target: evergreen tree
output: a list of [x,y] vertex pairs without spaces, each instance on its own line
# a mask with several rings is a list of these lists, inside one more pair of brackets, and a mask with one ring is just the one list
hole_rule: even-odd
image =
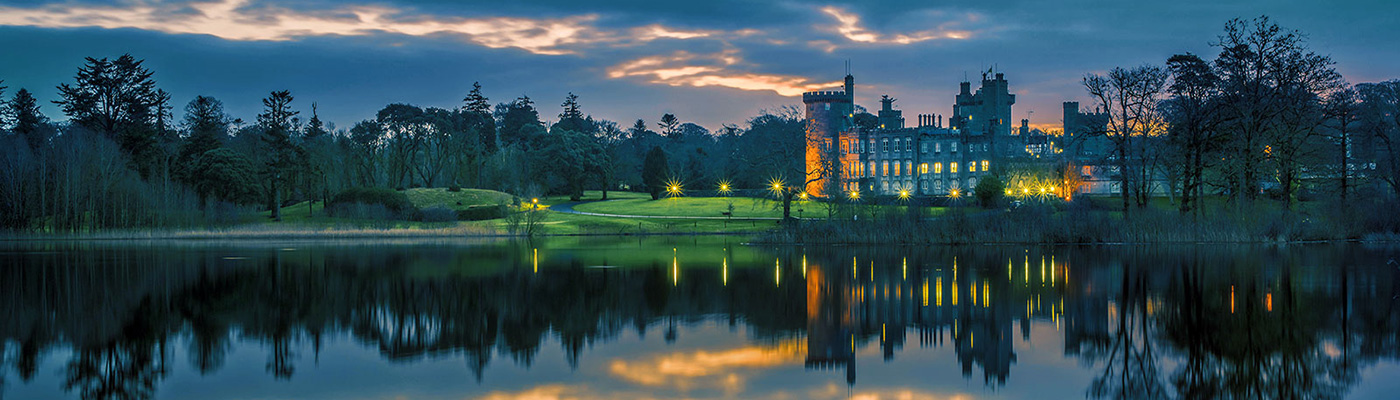
[[170,94],[156,88],[152,72],[141,65],[143,61],[126,54],[114,60],[86,58],[86,64],[79,68],[73,86],[66,83],[58,86],[61,100],[55,101],[74,123],[116,140],[141,175],[147,178],[160,157],[160,142],[165,130],[162,124]]
[[654,146],[646,155],[643,162],[643,169],[642,174],[643,184],[653,200],[658,200],[664,189],[664,182],[669,174],[669,169],[666,152],[659,146]]
[[505,145],[529,145],[532,141],[534,136],[543,126],[533,102],[528,96],[523,96],[510,103],[504,103],[497,106],[496,111],[496,116],[499,122],[501,142]]
[[681,132],[678,128],[680,123],[679,119],[673,114],[669,113],[665,113],[661,118],[658,124],[661,130],[661,134],[674,141],[680,141],[682,138]]
[[498,149],[497,141],[496,122],[491,116],[491,106],[488,99],[482,94],[480,82],[474,82],[472,91],[464,99],[463,111],[467,126],[473,132],[477,134],[483,153],[488,154],[494,154]]
[[281,221],[282,190],[293,172],[297,162],[299,150],[291,136],[296,130],[298,112],[291,110],[290,104],[294,99],[288,90],[272,92],[269,97],[263,99],[264,111],[258,115],[257,120],[262,129],[261,140],[262,149],[266,158],[263,167],[263,173],[268,185],[268,204],[274,220]]
[[42,114],[36,100],[28,90],[21,88],[10,102],[0,103],[0,108],[4,111],[0,114],[4,123],[11,132],[23,138],[32,150],[36,150],[48,143],[53,129],[47,129],[48,118]]

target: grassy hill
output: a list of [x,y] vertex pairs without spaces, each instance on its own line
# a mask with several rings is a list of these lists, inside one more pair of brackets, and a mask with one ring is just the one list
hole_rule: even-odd
[[408,198],[419,209],[440,206],[456,210],[465,209],[473,206],[488,205],[510,204],[513,196],[509,194],[492,190],[478,189],[462,189],[457,192],[452,192],[444,188],[415,188],[404,191]]

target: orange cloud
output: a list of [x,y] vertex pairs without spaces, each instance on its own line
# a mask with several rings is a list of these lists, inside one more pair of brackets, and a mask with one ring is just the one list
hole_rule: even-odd
[[737,56],[737,52],[731,50],[713,54],[696,54],[684,51],[680,51],[664,56],[649,56],[621,63],[609,68],[607,72],[610,78],[644,77],[651,83],[679,86],[701,87],[716,86],[755,91],[772,91],[784,96],[797,96],[803,92],[839,86],[841,82],[812,83],[808,78],[795,76],[753,73],[736,70],[742,60]]
[[629,44],[661,39],[692,39],[717,35],[718,31],[680,30],[653,25],[618,32],[595,28],[596,14],[544,19],[508,17],[474,18],[444,18],[412,14],[400,9],[384,6],[348,6],[338,9],[307,12],[282,8],[246,8],[250,0],[222,0],[214,2],[188,4],[190,11],[174,13],[166,6],[142,2],[126,6],[82,5],[57,4],[34,8],[0,6],[0,25],[56,28],[97,27],[112,29],[129,28],[176,34],[199,34],[239,41],[283,41],[312,36],[360,36],[378,33],[390,33],[414,36],[457,35],[472,43],[492,48],[518,48],[538,54],[568,54],[574,52],[567,47],[605,43]]
[[[874,44],[909,44],[932,40],[945,39],[970,39],[973,35],[972,31],[946,28],[949,24],[930,30],[926,30],[903,34],[883,35],[863,27],[859,16],[836,7],[829,6],[821,8],[822,12],[833,17],[838,24],[834,29],[839,34],[849,40],[854,42]],[[971,15],[968,20],[975,20],[977,16]]]
[[801,353],[805,352],[805,342],[793,342],[783,344],[775,348],[753,346],[721,351],[700,350],[687,353],[664,354],[649,359],[634,361],[615,360],[610,363],[609,370],[615,376],[638,385],[653,387],[672,387],[683,391],[698,387],[720,387],[731,393],[742,391],[745,376],[742,370],[769,368],[784,365],[799,365],[802,361]]

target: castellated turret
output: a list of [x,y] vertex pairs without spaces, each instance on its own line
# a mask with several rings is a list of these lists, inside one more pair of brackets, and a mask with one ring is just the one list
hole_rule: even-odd
[[[853,95],[854,91],[854,77],[848,74],[844,80],[844,91],[813,91],[802,94],[805,107],[806,146],[805,171],[817,171],[823,169],[824,159],[832,154],[840,133],[848,129],[853,125],[854,109]],[[807,192],[816,195],[823,195],[824,180],[818,180],[807,185]],[[789,180],[806,180],[811,178],[788,177]]]

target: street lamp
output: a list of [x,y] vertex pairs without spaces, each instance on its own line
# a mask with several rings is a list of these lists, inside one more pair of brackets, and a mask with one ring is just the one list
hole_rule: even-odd
[[722,180],[718,182],[718,193],[722,195],[726,196],[732,193],[731,189],[730,184],[727,180]]

